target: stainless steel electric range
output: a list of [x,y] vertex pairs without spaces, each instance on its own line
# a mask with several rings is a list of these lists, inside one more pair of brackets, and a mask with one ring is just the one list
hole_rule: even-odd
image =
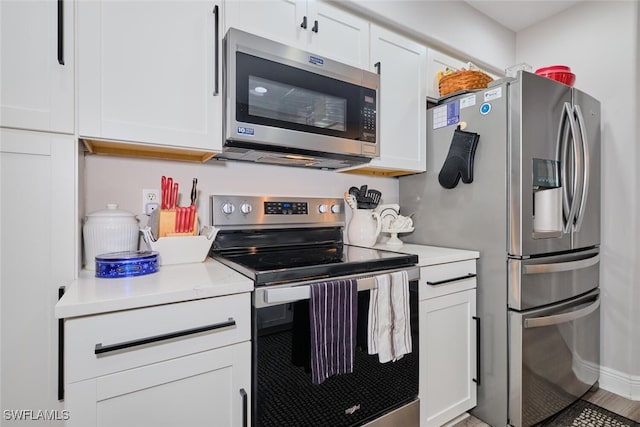
[[[419,425],[418,384],[418,333],[417,288],[419,273],[417,256],[344,244],[345,210],[342,199],[285,197],[225,196],[213,195],[211,199],[211,224],[219,230],[211,250],[212,257],[253,280],[255,287],[252,302],[252,370],[252,426],[356,426],[389,423],[406,426]],[[310,338],[309,304],[310,284],[352,278],[359,279],[406,269],[409,278],[411,335],[414,350],[396,362],[380,363],[377,355],[368,354],[366,340],[370,287],[358,285],[357,334],[352,373],[331,376],[321,384],[312,384],[310,369]]]

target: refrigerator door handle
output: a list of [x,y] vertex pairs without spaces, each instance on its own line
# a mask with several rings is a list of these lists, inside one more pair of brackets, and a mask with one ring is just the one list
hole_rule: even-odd
[[[578,177],[577,173],[578,159],[575,140],[576,136],[576,126],[571,103],[565,102],[562,110],[558,132],[558,143],[557,147],[558,157],[561,162],[563,186],[563,210],[566,214],[563,230],[565,234],[569,233],[574,222],[577,210],[576,195],[578,190],[577,183]],[[574,162],[572,187],[570,194],[566,178],[568,174],[569,154],[569,132],[574,146]],[[564,125],[569,124],[569,131],[568,133]],[[571,204],[568,203],[571,198]]]
[[599,254],[588,258],[574,261],[543,264],[523,265],[523,274],[536,274],[551,273],[571,271],[589,267],[598,264],[600,260]]
[[600,304],[600,300],[599,297],[596,301],[580,309],[565,313],[555,315],[530,318],[525,319],[523,325],[524,329],[529,328],[543,327],[570,322],[589,315],[599,308]]
[[579,105],[575,105],[574,109],[577,120],[579,126],[582,146],[583,159],[582,190],[580,200],[579,208],[576,215],[577,215],[575,226],[575,230],[576,232],[580,231],[585,212],[590,176],[590,156],[584,118],[581,109]]

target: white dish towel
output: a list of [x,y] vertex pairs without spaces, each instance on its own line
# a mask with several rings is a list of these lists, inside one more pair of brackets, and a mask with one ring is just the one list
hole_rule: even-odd
[[412,346],[410,316],[408,275],[406,271],[400,271],[376,276],[376,288],[371,290],[368,319],[368,354],[378,354],[380,363],[399,360],[405,354],[412,353]]

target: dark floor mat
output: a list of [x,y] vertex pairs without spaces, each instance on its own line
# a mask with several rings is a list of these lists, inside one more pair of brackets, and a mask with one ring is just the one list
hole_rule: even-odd
[[635,422],[622,416],[607,410],[584,400],[578,400],[569,407],[555,416],[548,420],[538,424],[536,427],[631,427],[640,427],[640,423]]

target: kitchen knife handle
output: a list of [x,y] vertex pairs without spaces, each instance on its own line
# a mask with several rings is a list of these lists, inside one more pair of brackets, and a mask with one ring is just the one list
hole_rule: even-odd
[[214,19],[214,91],[213,96],[219,96],[219,6],[215,5],[213,9]]
[[[57,390],[57,396],[59,401],[64,400],[64,319],[60,318],[58,321],[58,367]],[[61,286],[58,290],[58,302],[62,297],[67,289],[63,286]]]
[[242,398],[242,407],[243,413],[242,420],[242,425],[243,427],[247,427],[248,425],[248,417],[247,413],[248,409],[248,395],[244,388],[241,388],[239,392]]
[[307,16],[304,16],[301,24],[300,27],[304,29],[307,29]]
[[311,30],[311,31],[316,33],[317,34],[319,30],[319,26],[317,25],[319,25],[317,20],[314,20],[314,24]]
[[60,65],[65,65],[64,58],[64,4],[63,0],[58,0],[57,3],[57,60]]
[[382,74],[381,73],[381,62],[379,61],[375,63],[374,66],[376,69],[378,75]]
[[477,386],[481,386],[481,322],[479,317],[473,315],[472,319],[476,322],[476,378],[473,379]]
[[232,327],[236,325],[235,319],[229,317],[228,321],[218,323],[169,333],[135,340],[118,343],[104,346],[100,343],[96,344],[94,352],[97,355],[143,345],[181,337],[214,330],[228,327]]

